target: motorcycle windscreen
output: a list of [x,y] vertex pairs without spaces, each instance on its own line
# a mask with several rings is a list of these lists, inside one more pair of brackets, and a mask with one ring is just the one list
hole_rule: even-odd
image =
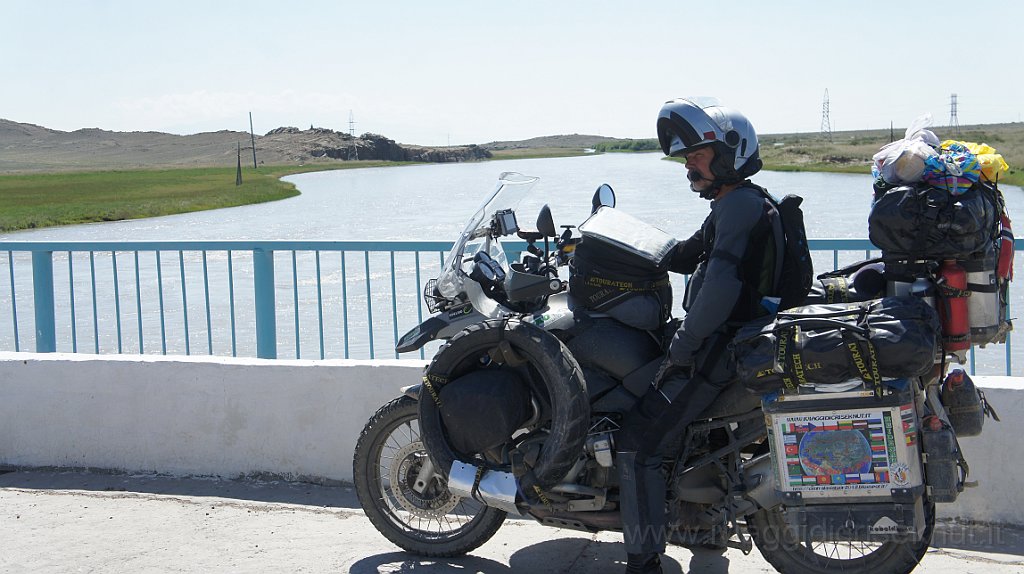
[[461,267],[468,255],[469,261],[481,245],[480,238],[484,236],[491,217],[498,211],[516,208],[523,198],[527,196],[539,178],[512,172],[506,172],[501,174],[494,190],[486,198],[479,209],[472,215],[463,231],[446,257],[438,280],[437,289],[444,296],[452,300],[463,291]]

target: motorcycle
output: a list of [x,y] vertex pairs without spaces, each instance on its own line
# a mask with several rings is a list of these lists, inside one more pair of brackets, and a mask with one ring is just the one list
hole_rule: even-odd
[[[570,225],[559,235],[548,207],[541,208],[536,230],[520,230],[514,209],[538,179],[507,173],[471,218],[448,254],[439,277],[428,283],[423,295],[433,315],[399,339],[398,352],[416,351],[434,339],[444,341],[421,380],[376,412],[363,429],[354,453],[354,482],[362,508],[380,534],[410,553],[447,558],[471,552],[492,538],[508,514],[532,518],[543,525],[592,532],[622,530],[614,443],[622,417],[648,388],[664,355],[663,332],[635,330],[599,316],[580,331],[567,282],[559,274],[569,265],[578,242]],[[883,392],[863,386],[838,393],[777,393],[765,400],[734,380],[685,432],[664,462],[669,544],[693,547],[736,548],[748,554],[755,547],[779,572],[911,572],[928,549],[935,521],[934,501],[949,501],[935,481],[946,480],[954,498],[964,481],[960,461],[936,455],[924,465],[928,444],[920,424],[926,412],[946,420],[939,396],[940,368]],[[807,484],[799,460],[821,461],[821,450],[855,449],[825,432],[805,441],[815,428],[829,429],[829,416],[837,429],[856,429],[871,455],[887,457],[887,471],[872,473],[870,464],[833,475],[835,484]],[[614,209],[614,192],[605,184],[593,195],[593,215]],[[510,264],[501,240],[514,236],[528,243],[522,257]]]

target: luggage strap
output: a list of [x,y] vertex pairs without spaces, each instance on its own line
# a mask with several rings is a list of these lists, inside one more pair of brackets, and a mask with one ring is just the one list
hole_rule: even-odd
[[845,303],[850,302],[849,280],[845,277],[828,277],[819,279],[825,291],[826,304],[839,303]]
[[[943,298],[963,298],[970,297],[972,292],[971,285],[969,284],[967,289],[961,289],[953,287],[944,282],[937,285],[938,294]],[[988,286],[985,286],[984,290],[988,291]],[[980,291],[984,289],[975,289]],[[993,288],[990,292],[994,292]]]
[[[924,253],[927,245],[937,242],[943,238],[944,232],[940,231],[937,223],[939,219],[941,208],[926,205],[922,217],[922,224],[918,226],[920,230],[926,230],[926,232],[917,234],[910,249],[910,255],[916,258],[920,254]],[[918,200],[923,193],[914,197]],[[900,202],[907,201],[906,196]]]
[[883,395],[883,386],[877,359],[877,351],[871,339],[851,329],[844,329],[841,333],[854,365],[857,369],[862,380],[871,386],[876,399],[881,399]]
[[650,281],[632,281],[607,279],[588,274],[582,279],[585,286],[597,288],[611,288],[619,291],[636,292],[645,292],[656,291],[670,285],[670,279],[666,277],[661,279]]
[[795,348],[799,328],[796,324],[778,331],[778,337],[776,363],[780,366],[782,371],[780,375],[787,390],[792,391],[797,391],[797,382],[795,382],[791,373],[796,375],[800,383],[807,383],[806,379],[800,380],[803,376],[802,359],[797,351],[790,352],[790,345]]
[[[820,319],[830,319],[838,317],[850,317],[857,316],[859,325],[867,314],[867,310],[861,307],[853,308],[822,313],[806,314],[795,313],[783,311],[778,313],[777,317],[781,319],[798,320],[802,322],[810,321]],[[847,323],[840,323],[848,328],[853,326]]]

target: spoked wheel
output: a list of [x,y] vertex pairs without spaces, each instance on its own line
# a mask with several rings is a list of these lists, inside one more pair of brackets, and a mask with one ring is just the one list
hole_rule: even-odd
[[390,402],[377,411],[364,428],[355,448],[354,461],[354,481],[360,504],[373,525],[390,541],[409,552],[426,556],[447,557],[462,555],[482,545],[494,535],[504,520],[506,513],[451,494],[442,475],[432,471],[432,465],[420,438],[417,401],[404,396]]
[[780,572],[798,574],[825,574],[847,572],[861,572],[873,574],[905,574],[914,570],[929,547],[935,523],[934,504],[925,502],[925,530],[920,541],[908,542],[813,541],[805,544],[789,526],[780,508],[760,511],[750,518],[748,525],[752,538],[765,559]]

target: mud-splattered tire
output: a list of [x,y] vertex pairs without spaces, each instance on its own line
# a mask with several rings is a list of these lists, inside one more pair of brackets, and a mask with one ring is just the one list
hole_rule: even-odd
[[786,574],[833,574],[839,572],[865,572],[873,574],[907,574],[916,568],[930,545],[935,522],[934,504],[925,502],[925,530],[921,540],[917,542],[887,542],[883,543],[835,542],[804,544],[788,526],[780,508],[758,511],[748,522],[748,528],[755,544],[763,556],[778,572]]
[[456,459],[467,460],[473,453],[455,454],[446,438],[436,397],[444,383],[480,367],[479,359],[505,340],[519,356],[526,360],[534,379],[543,383],[544,401],[550,404],[551,430],[535,466],[531,480],[543,489],[553,486],[565,476],[581,454],[589,423],[589,407],[584,378],[579,366],[565,346],[553,335],[529,323],[495,320],[472,325],[455,336],[436,354],[426,372],[430,385],[425,385],[420,396],[420,419],[424,443],[439,472],[447,473]]
[[358,440],[354,455],[354,483],[361,506],[374,527],[389,540],[406,551],[423,556],[450,557],[462,555],[477,548],[494,536],[506,517],[506,512],[451,495],[443,476],[436,472],[427,488],[418,493],[412,486],[427,456],[423,446],[417,421],[418,407],[416,400],[403,396],[381,407],[366,424]]

